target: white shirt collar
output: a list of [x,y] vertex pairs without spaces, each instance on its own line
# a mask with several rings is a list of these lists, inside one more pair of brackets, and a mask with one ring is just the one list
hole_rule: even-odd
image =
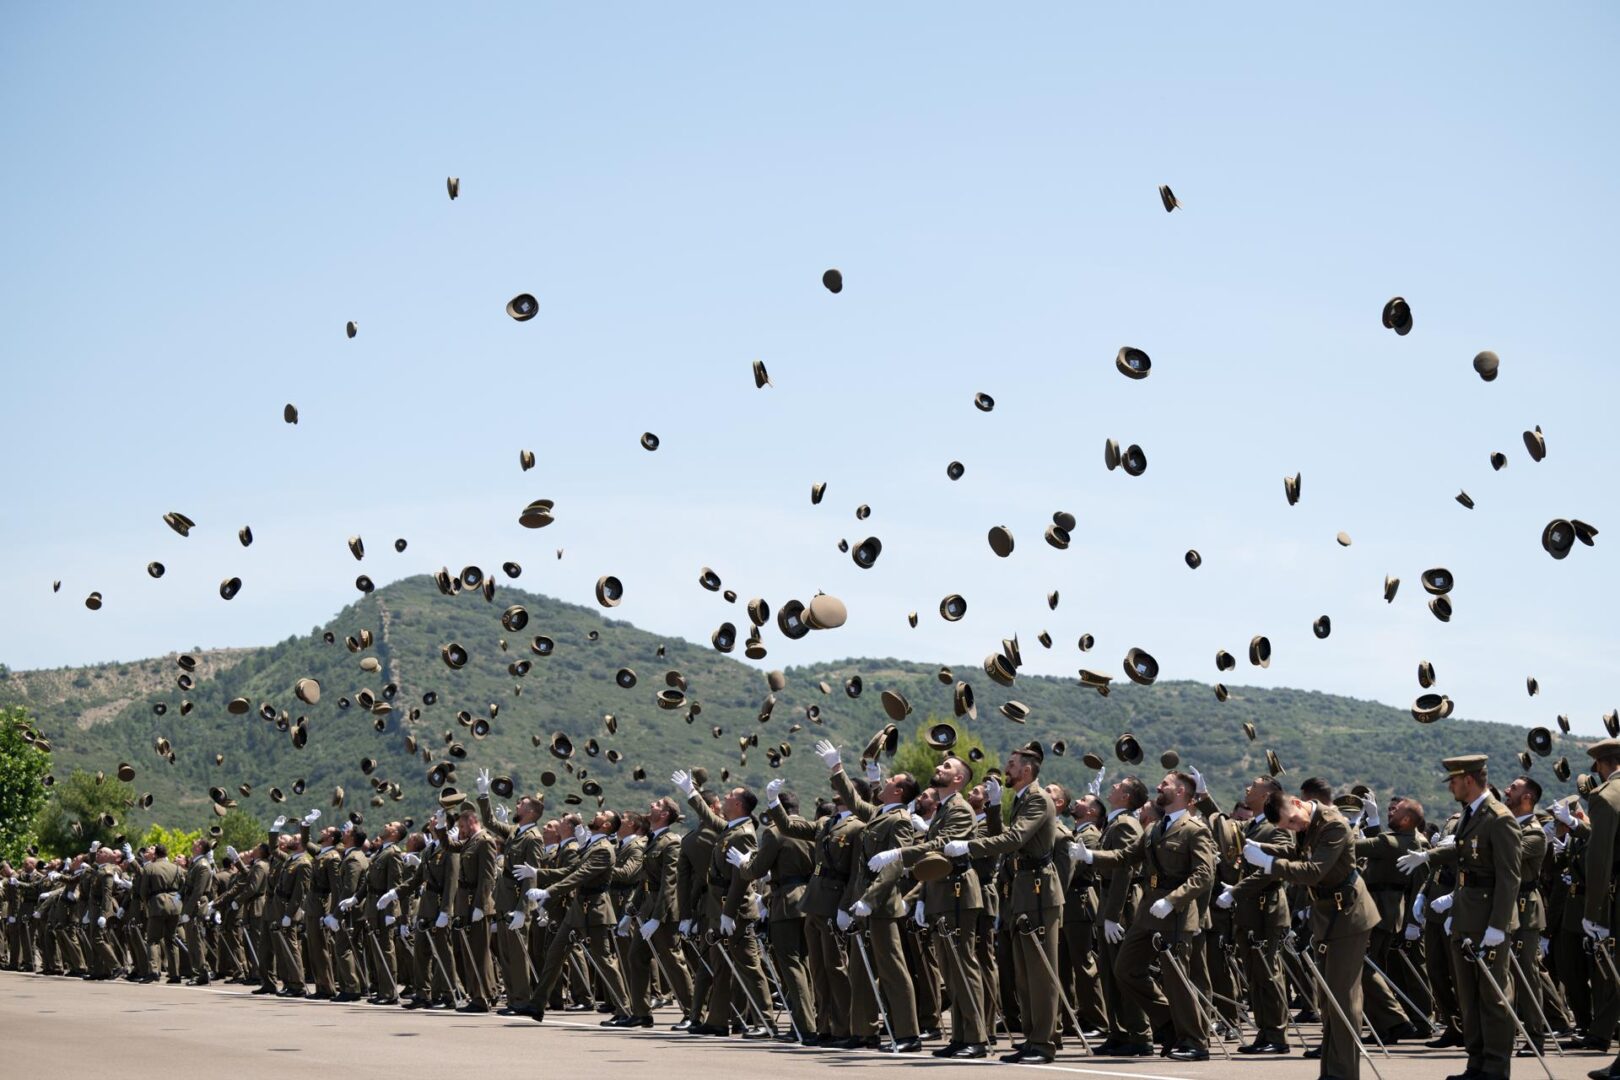
[[1477,813],[1482,805],[1490,796],[1489,790],[1483,792],[1476,800],[1469,804],[1469,808],[1471,812]]
[[651,835],[655,839],[660,836],[670,828],[667,825],[654,830]]
[[834,819],[834,824],[840,823],[850,816],[851,811],[847,809],[836,812]]
[[1182,809],[1168,813],[1165,817],[1166,824],[1163,827],[1167,830],[1175,824],[1189,811],[1187,807]]
[[334,850],[335,845],[326,845],[321,848],[319,853],[323,855],[333,850]]
[[515,835],[520,836],[534,827],[537,823],[533,821],[521,825],[517,829]]
[[905,805],[897,802],[889,802],[881,805],[879,809],[880,814],[889,812],[896,809],[903,808]]
[[557,843],[545,844],[543,849],[546,854],[550,854],[555,853],[559,846]]
[[729,820],[726,825],[726,829],[730,829],[751,819],[745,815]]
[[1518,824],[1523,825],[1529,821],[1534,815],[1533,811],[1516,817],[1515,819]]
[[605,838],[605,834],[592,832],[588,836],[585,842],[585,846],[587,847],[596,842]]
[[632,833],[618,838],[618,844],[620,848],[626,846],[631,840],[635,839],[637,834]]
[[1119,816],[1128,812],[1127,808],[1122,807],[1110,809],[1107,814],[1106,822],[1111,823]]

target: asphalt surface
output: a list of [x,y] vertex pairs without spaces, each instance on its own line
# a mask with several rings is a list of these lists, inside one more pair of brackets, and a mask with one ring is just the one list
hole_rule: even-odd
[[[117,1075],[122,1080],[186,1080],[201,1075],[226,1073],[234,1080],[389,1080],[446,1072],[463,1076],[521,1068],[539,1069],[538,1075],[595,1077],[618,1070],[631,1080],[655,1069],[660,1080],[712,1080],[717,1071],[751,1080],[792,1080],[826,1076],[829,1069],[897,1075],[925,1070],[1016,1069],[1141,1080],[1315,1080],[1319,1064],[1299,1057],[1224,1060],[1213,1046],[1211,1062],[1174,1065],[1162,1059],[1092,1058],[1068,1049],[1051,1066],[1007,1066],[994,1062],[951,1062],[923,1055],[897,1058],[870,1051],[838,1052],[788,1047],[779,1044],[686,1036],[666,1030],[679,1016],[666,1010],[652,1030],[602,1030],[596,1014],[559,1014],[538,1025],[530,1019],[253,997],[246,987],[218,984],[204,988],[101,982],[0,972],[0,1077]],[[1464,1069],[1460,1053],[1402,1046],[1376,1062],[1384,1080],[1439,1080]],[[1555,1080],[1580,1080],[1611,1058],[1585,1054],[1548,1058]],[[1512,1069],[1518,1080],[1546,1077],[1533,1060],[1518,1059]],[[1379,1080],[1364,1061],[1360,1080]],[[1316,1028],[1304,1030],[1314,1044]]]

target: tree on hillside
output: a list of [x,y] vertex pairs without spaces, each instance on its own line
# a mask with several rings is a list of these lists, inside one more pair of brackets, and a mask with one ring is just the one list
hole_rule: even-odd
[[[98,784],[95,776],[82,770],[75,769],[66,781],[58,781],[53,790],[53,797],[46,802],[35,819],[35,831],[42,850],[54,856],[81,852],[94,840],[110,846],[122,832],[126,808],[134,803],[135,791],[131,785],[109,778]],[[104,823],[110,817],[112,825]]]
[[222,849],[226,846],[232,846],[241,852],[265,842],[268,830],[266,826],[256,817],[244,809],[239,807],[230,809],[219,823],[222,831],[217,844]]
[[[914,776],[922,787],[926,787],[934,769],[944,755],[928,742],[928,732],[937,724],[943,722],[950,723],[958,733],[951,753],[969,763],[972,770],[972,784],[981,781],[988,767],[1001,765],[1002,758],[999,752],[988,747],[970,731],[966,717],[945,721],[931,714],[916,725],[912,737],[900,744],[888,769],[888,773],[907,772]],[[975,763],[972,759],[972,751],[976,749],[983,752],[984,757]]]
[[27,846],[34,841],[32,825],[41,806],[45,803],[47,790],[42,780],[50,768],[50,756],[22,737],[23,730],[32,728],[31,719],[23,708],[0,711],[0,857],[14,863],[20,860]]
[[158,824],[152,824],[134,845],[138,849],[161,844],[172,855],[189,855],[193,843],[202,836],[202,829],[188,831],[168,828]]

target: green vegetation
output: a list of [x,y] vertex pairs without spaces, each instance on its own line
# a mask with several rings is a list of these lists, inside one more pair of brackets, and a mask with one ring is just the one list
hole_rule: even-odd
[[0,709],[0,858],[15,864],[33,841],[33,823],[46,798],[47,790],[42,780],[51,767],[51,756],[23,738],[23,731],[31,730],[32,720],[25,709]]
[[35,830],[41,851],[49,855],[60,855],[82,851],[91,841],[99,841],[103,846],[114,845],[125,833],[124,814],[135,798],[134,788],[111,777],[101,778],[82,769],[75,769],[65,781],[59,779],[52,789],[52,796],[40,811],[35,821]]
[[[150,812],[117,805],[121,830],[134,834],[154,821],[185,831],[214,825],[208,790],[220,786],[261,822],[319,807],[328,821],[358,811],[373,824],[396,817],[423,818],[431,804],[427,760],[443,760],[448,738],[467,748],[453,785],[468,791],[479,766],[513,777],[518,791],[539,789],[542,770],[556,770],[552,806],[588,777],[570,776],[546,748],[554,731],[567,733],[577,749],[572,763],[604,786],[609,801],[636,806],[667,792],[672,768],[702,765],[756,787],[774,775],[765,748],[789,746],[780,771],[807,798],[827,790],[826,773],[810,748],[820,736],[834,739],[852,765],[870,736],[887,722],[878,699],[885,688],[903,692],[916,710],[902,727],[904,766],[924,772],[937,755],[919,741],[929,725],[952,714],[952,687],[938,680],[938,665],[875,658],[789,668],[768,720],[758,718],[769,692],[763,672],[697,643],[663,639],[588,609],[500,586],[492,604],[475,591],[443,597],[429,578],[417,576],[361,597],[317,631],[260,649],[198,653],[196,686],[181,691],[174,657],[102,666],[82,694],[70,685],[82,671],[14,673],[0,691],[26,703],[53,744],[58,768],[113,771],[121,760],[136,765],[135,791],[155,796]],[[1206,774],[1217,801],[1230,805],[1273,748],[1287,767],[1286,783],[1320,772],[1339,786],[1366,781],[1382,795],[1397,789],[1444,809],[1439,759],[1464,749],[1489,753],[1496,778],[1514,775],[1525,732],[1506,725],[1459,721],[1418,726],[1407,713],[1378,704],[1306,691],[1230,686],[1231,700],[1218,704],[1208,684],[1175,681],[1142,688],[1120,679],[1106,699],[1068,679],[1021,677],[1010,690],[992,684],[976,662],[954,667],[978,692],[978,718],[960,723],[962,755],[977,739],[990,765],[1029,739],[1067,742],[1066,755],[1048,752],[1043,777],[1081,790],[1090,774],[1079,759],[1088,749],[1102,754],[1114,773],[1113,741],[1124,730],[1141,739],[1150,777],[1162,751],[1172,748]],[[669,670],[682,672],[698,715],[656,707]],[[363,688],[382,698],[391,679],[400,685],[386,717],[373,717],[353,702]],[[302,750],[259,711],[267,705],[273,716],[307,720],[308,742]],[[520,632],[502,629],[501,612],[522,603],[530,620]],[[317,705],[300,703],[293,688],[303,676],[320,680]],[[1006,720],[996,707],[1014,697],[1031,710],[1023,725]],[[471,656],[459,671],[445,665],[439,649],[455,641]],[[1569,790],[1539,758],[1533,770],[1552,796]],[[773,664],[793,655],[772,624],[765,633]],[[351,653],[343,642],[366,628],[375,636],[373,647]],[[552,655],[536,656],[529,644],[540,633],[556,640]],[[1552,753],[1585,761],[1577,742],[1562,738]],[[489,737],[475,740],[468,724],[493,715]],[[865,683],[861,698],[848,698],[843,682],[858,673]],[[621,689],[613,676],[621,667],[635,670],[635,687]],[[225,705],[239,695],[252,705],[247,715],[231,715]],[[173,746],[174,764],[153,750],[159,735]],[[1252,743],[1240,729],[1246,719],[1258,729]],[[331,805],[338,785],[346,795],[341,811]],[[359,667],[370,656],[381,664],[376,674]],[[77,791],[70,780],[50,805]],[[741,749],[738,740],[756,735],[759,745]],[[286,802],[271,802],[271,787],[282,789]],[[62,813],[83,821],[89,807]],[[508,666],[531,663],[522,676]],[[593,736],[601,753],[585,753]]]

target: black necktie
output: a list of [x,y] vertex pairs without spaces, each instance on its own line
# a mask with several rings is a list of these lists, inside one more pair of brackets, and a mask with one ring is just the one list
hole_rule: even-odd
[[1164,817],[1158,822],[1155,842],[1162,840],[1166,833],[1170,822],[1168,817]]
[[1473,805],[1465,806],[1457,832],[1459,836],[1467,828],[1473,812]]

